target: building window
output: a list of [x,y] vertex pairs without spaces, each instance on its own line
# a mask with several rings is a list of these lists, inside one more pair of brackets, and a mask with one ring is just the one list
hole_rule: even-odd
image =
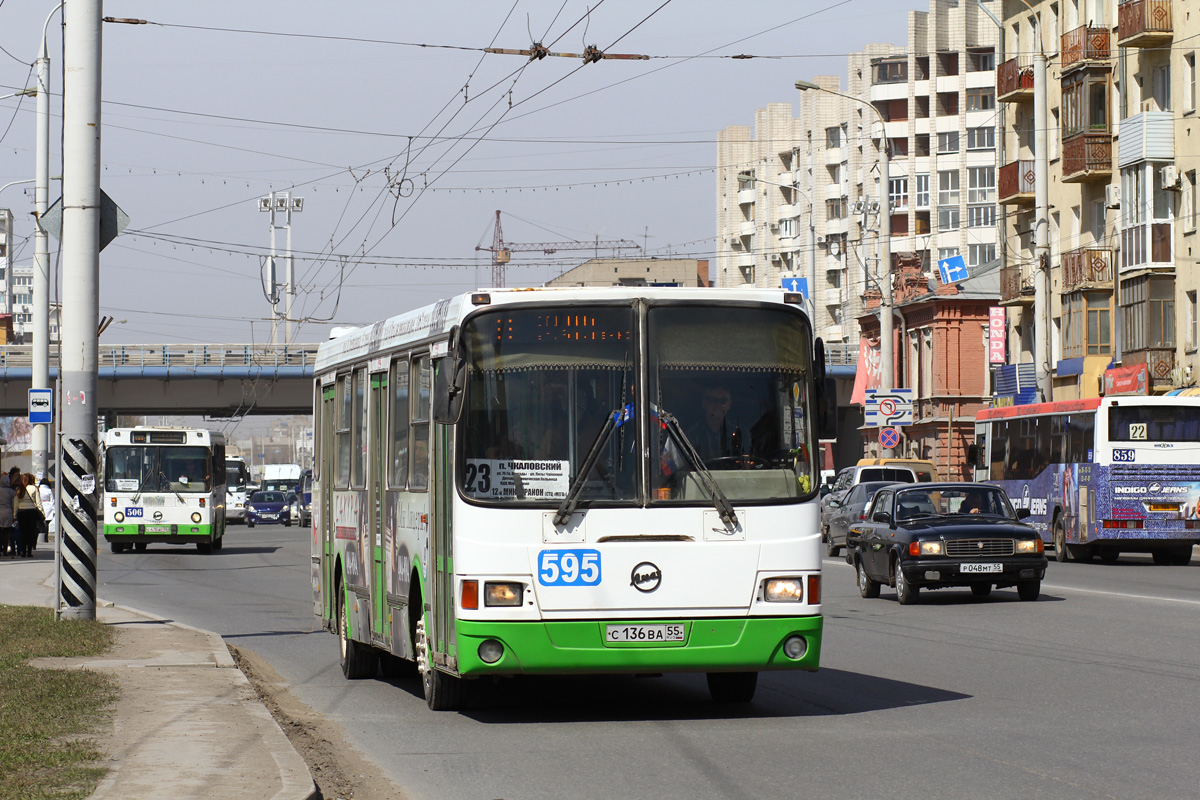
[[902,61],[888,61],[882,62],[876,65],[875,74],[875,83],[879,84],[884,83],[902,83],[907,81],[907,60]]
[[1064,315],[1063,324],[1062,354],[1064,358],[1079,357],[1086,355],[1106,355],[1112,353],[1111,336],[1111,299],[1108,292],[1099,291],[1069,293],[1063,296]]
[[1181,215],[1185,232],[1194,232],[1197,228],[1197,172],[1193,170],[1184,174]]
[[946,205],[958,205],[960,198],[960,178],[958,169],[938,172],[939,184],[939,195],[938,202],[939,206]]
[[968,227],[973,228],[977,228],[994,227],[996,220],[996,209],[994,205],[968,206]]
[[795,235],[795,218],[788,217],[780,220],[780,228],[779,232],[780,238],[793,238]]
[[995,69],[995,54],[994,50],[988,50],[986,51],[977,51],[968,53],[967,70],[969,72],[991,71]]
[[835,126],[826,129],[826,147],[830,149],[840,148],[842,145],[841,126]]
[[961,222],[961,216],[959,206],[939,206],[938,211],[938,230],[942,232],[956,230],[960,228]]
[[1121,309],[1126,351],[1135,351],[1153,348],[1168,349],[1174,347],[1174,298],[1175,284],[1173,276],[1142,275],[1121,282]]
[[996,244],[970,244],[968,247],[968,257],[967,262],[970,267],[979,267],[995,260],[996,254]]
[[909,187],[908,178],[894,178],[889,181],[889,195],[890,211],[894,212],[907,210],[909,202]]
[[1109,79],[1107,74],[1097,74],[1084,71],[1064,78],[1062,84],[1062,114],[1061,123],[1063,140],[1083,132],[1105,133],[1109,131],[1108,111]]
[[995,108],[995,87],[979,87],[966,89],[966,108],[968,112],[973,111],[977,111],[990,110]]
[[995,149],[995,126],[986,126],[984,127],[970,128],[967,132],[967,150],[991,150]]
[[1196,111],[1197,105],[1196,84],[1197,80],[1196,59],[1195,52],[1191,52],[1184,55],[1184,70],[1185,68],[1183,91],[1184,89],[1184,96],[1185,112],[1192,112]]
[[930,204],[930,195],[929,174],[917,174],[915,177],[915,202],[917,208],[929,208]]
[[937,95],[937,116],[957,116],[959,104],[958,99],[959,96],[957,92],[939,92]]
[[826,200],[826,219],[843,219],[846,215],[846,204],[843,198],[835,198]]
[[959,133],[956,131],[938,132],[938,154],[944,154],[959,153]]
[[980,203],[995,202],[996,196],[995,169],[993,165],[983,167],[968,167],[969,188],[968,193],[968,203]]
[[1188,335],[1187,350],[1195,350],[1197,347],[1197,333],[1198,329],[1197,314],[1197,292],[1195,290],[1187,292],[1188,314]]
[[1152,96],[1159,111],[1172,111],[1171,100],[1171,82],[1170,67],[1169,63],[1154,68],[1152,75]]
[[947,248],[938,248],[938,262],[959,255],[960,251],[958,247],[951,247]]

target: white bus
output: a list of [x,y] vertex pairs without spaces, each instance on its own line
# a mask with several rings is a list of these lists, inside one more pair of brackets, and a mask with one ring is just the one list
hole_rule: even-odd
[[223,434],[203,429],[137,427],[110,429],[104,436],[103,532],[113,553],[120,553],[132,547],[142,552],[151,543],[194,544],[202,554],[221,549],[225,530],[226,472],[225,443]]
[[1130,395],[995,408],[982,411],[976,417],[976,442],[970,454],[975,480],[995,483],[1007,490],[1015,506],[1031,510],[1025,522],[1038,528],[1046,544],[1053,544],[1056,560],[1116,561],[1122,552],[1149,552],[1157,565],[1189,565],[1194,545],[1200,543],[1200,399],[1195,397]]
[[822,637],[820,543],[815,455],[818,435],[832,436],[823,351],[797,294],[769,291],[630,287],[581,289],[494,289],[458,297],[345,334],[322,345],[316,363],[312,575],[315,614],[340,638],[342,670],[351,679],[415,664],[431,709],[459,706],[463,679],[525,674],[705,672],[715,701],[749,701],[761,670],[818,669]]
[[225,461],[226,467],[226,480],[227,488],[225,513],[227,522],[245,521],[246,515],[246,503],[249,490],[250,478],[250,469],[244,458],[239,456],[227,456]]

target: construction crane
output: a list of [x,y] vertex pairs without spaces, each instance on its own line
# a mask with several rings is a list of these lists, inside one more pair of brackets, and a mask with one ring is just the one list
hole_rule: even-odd
[[492,286],[498,288],[505,286],[505,266],[510,262],[512,252],[542,252],[549,255],[561,250],[609,249],[613,250],[634,249],[642,249],[636,243],[626,240],[596,240],[591,242],[577,241],[533,243],[513,243],[503,241],[500,213],[497,209],[493,242],[491,247],[476,246],[475,251],[490,251],[492,255]]

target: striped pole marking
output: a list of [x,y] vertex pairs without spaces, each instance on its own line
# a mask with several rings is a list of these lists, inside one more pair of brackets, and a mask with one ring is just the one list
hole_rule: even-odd
[[60,617],[95,619],[97,572],[97,535],[96,438],[87,436],[62,439],[62,506],[59,510],[59,535],[63,537],[59,567],[60,573]]

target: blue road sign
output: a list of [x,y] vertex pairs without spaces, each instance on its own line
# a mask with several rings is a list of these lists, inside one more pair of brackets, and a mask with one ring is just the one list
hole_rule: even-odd
[[785,291],[794,292],[800,292],[805,299],[809,299],[809,291],[807,278],[791,277],[791,278],[781,278],[782,287]]
[[960,255],[956,255],[939,261],[938,264],[941,282],[944,284],[956,283],[967,279],[969,276],[966,264],[964,258]]
[[28,389],[28,415],[30,424],[53,424],[53,389]]
[[893,449],[899,446],[900,440],[899,431],[895,428],[884,427],[880,429],[879,440],[882,447],[886,449]]

